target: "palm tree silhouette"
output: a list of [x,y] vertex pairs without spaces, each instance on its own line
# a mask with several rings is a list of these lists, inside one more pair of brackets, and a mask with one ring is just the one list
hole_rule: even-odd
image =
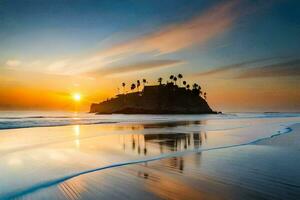
[[189,84],[185,87],[189,90],[190,89],[190,85]]
[[158,79],[159,85],[161,85],[163,79],[161,77],[159,78]]
[[175,83],[176,86],[177,77],[175,75],[173,79]]
[[171,81],[172,82],[174,78],[174,75],[170,75],[170,77],[169,77]]
[[182,74],[178,74],[178,76],[177,76],[179,80],[180,80],[179,85],[181,85],[181,80],[183,77],[183,75]]
[[136,86],[133,82],[131,85],[131,90],[133,91],[136,87]]
[[207,98],[207,94],[208,93],[204,92],[204,97],[206,101]]
[[124,81],[122,84],[123,90],[123,94],[125,94],[125,87],[126,85]]
[[137,89],[139,93],[140,81],[141,80],[137,80],[137,86],[136,84],[137,88]]
[[197,90],[198,86],[198,84],[194,83],[192,87],[193,87],[193,89]]
[[144,78],[142,81],[143,83],[144,88],[145,86],[145,85],[147,82],[146,78],[145,80]]
[[183,81],[183,85],[185,86],[187,82],[185,81]]
[[197,90],[198,90],[201,97],[202,93],[201,89],[202,89],[200,85],[198,85]]

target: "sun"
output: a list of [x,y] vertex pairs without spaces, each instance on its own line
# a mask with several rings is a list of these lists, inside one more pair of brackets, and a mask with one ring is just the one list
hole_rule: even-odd
[[73,96],[72,96],[75,101],[80,101],[81,99],[81,94],[79,93],[74,93]]

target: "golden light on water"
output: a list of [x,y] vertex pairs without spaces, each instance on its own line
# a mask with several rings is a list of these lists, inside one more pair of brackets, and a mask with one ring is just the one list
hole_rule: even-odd
[[73,125],[73,130],[76,137],[79,137],[80,135],[80,126],[79,125],[75,125],[74,127]]

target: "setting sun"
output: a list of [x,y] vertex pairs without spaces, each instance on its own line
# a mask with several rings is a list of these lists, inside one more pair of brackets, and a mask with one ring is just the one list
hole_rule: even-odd
[[81,95],[79,93],[75,93],[74,95],[73,93],[73,99],[76,101],[80,101],[81,99]]

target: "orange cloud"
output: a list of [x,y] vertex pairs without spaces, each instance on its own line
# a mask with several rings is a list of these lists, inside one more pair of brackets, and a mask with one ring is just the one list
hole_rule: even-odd
[[[33,66],[32,62],[26,63],[22,63],[22,68],[17,68],[20,70],[41,71],[45,73],[56,74],[70,75],[86,73],[97,70],[105,70],[110,68],[112,64],[121,61],[126,61],[130,56],[145,53],[155,56],[162,54],[171,53],[197,45],[203,45],[217,36],[223,33],[232,26],[235,20],[240,15],[235,10],[238,1],[229,1],[215,6],[184,22],[174,24],[161,28],[155,32],[147,34],[141,37],[108,48],[94,54],[75,58],[63,58],[65,59],[46,63],[40,61],[38,65]],[[14,61],[12,64],[16,64]],[[137,67],[136,70],[140,70]]]
[[107,69],[99,70],[96,72],[102,75],[113,75],[134,72],[138,71],[151,70],[158,68],[160,68],[171,67],[175,65],[181,64],[184,62],[180,60],[151,60],[149,61],[139,62],[127,65],[118,66],[112,67]]
[[231,1],[226,3],[220,4],[215,6],[203,13],[183,23],[170,25],[162,28],[156,32],[148,34],[140,38],[129,41],[100,52],[91,59],[90,62],[103,60],[105,58],[113,58],[130,56],[134,54],[150,52],[163,53],[171,53],[191,46],[204,44],[218,35],[223,33],[232,26],[234,21],[238,15],[234,13],[234,9],[237,5],[237,1]]
[[73,72],[79,73],[91,71],[107,67],[108,64],[125,59],[133,55],[144,53],[149,53],[162,54],[175,52],[195,45],[203,45],[215,37],[221,34],[233,25],[234,20],[239,15],[235,14],[234,9],[237,5],[237,1],[231,1],[226,3],[220,4],[215,6],[203,13],[183,23],[170,25],[162,28],[156,32],[147,34],[142,37],[117,45],[102,51],[87,59]]
[[16,67],[20,65],[22,63],[20,62],[22,61],[13,59],[11,60],[7,60],[5,64],[9,67]]

